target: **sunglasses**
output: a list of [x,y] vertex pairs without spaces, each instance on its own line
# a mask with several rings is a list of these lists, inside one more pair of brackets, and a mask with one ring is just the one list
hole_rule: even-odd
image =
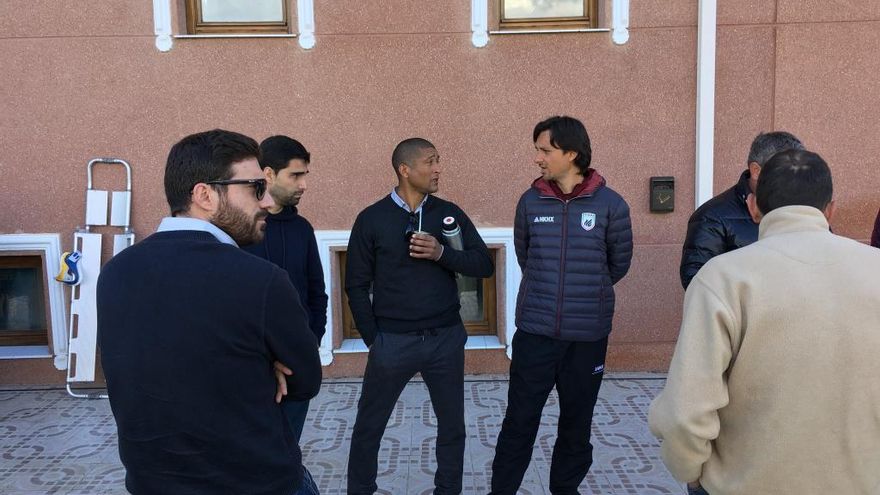
[[265,194],[267,187],[266,179],[262,178],[256,179],[240,179],[218,180],[204,182],[208,185],[232,185],[237,184],[253,186],[256,198],[258,201],[262,200]]
[[421,231],[421,217],[420,213],[410,212],[405,232],[405,236],[408,240],[416,231]]

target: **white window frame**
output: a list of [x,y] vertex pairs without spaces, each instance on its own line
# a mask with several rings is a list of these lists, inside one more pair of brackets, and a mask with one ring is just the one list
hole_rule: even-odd
[[54,280],[54,275],[60,271],[61,243],[60,234],[49,233],[45,234],[8,234],[0,235],[0,251],[33,252],[42,252],[45,260],[44,268],[45,270],[43,282],[48,293],[48,306],[49,320],[51,327],[51,348],[47,346],[0,346],[0,359],[15,359],[54,358],[54,364],[57,370],[67,370],[68,347],[67,332],[67,319],[63,284]]
[[610,32],[614,43],[620,45],[627,43],[629,39],[629,0],[611,0],[612,14],[612,29],[604,28],[543,29],[520,29],[514,30],[506,29],[489,31],[488,26],[488,0],[471,0],[472,45],[479,48],[487,46],[490,35],[562,33]]
[[296,1],[298,33],[267,33],[263,34],[257,33],[247,33],[237,34],[233,33],[203,34],[175,34],[172,29],[171,0],[153,0],[153,5],[155,45],[160,52],[167,52],[172,49],[174,39],[248,38],[297,38],[301,48],[308,50],[315,46],[314,0],[284,0],[286,1]]
[[[522,275],[516,258],[512,228],[477,228],[478,232],[486,244],[502,245],[504,249],[503,267],[504,271],[503,287],[498,287],[496,294],[504,294],[504,342],[490,336],[471,336],[465,349],[481,349],[504,348],[509,359],[512,355],[511,345],[515,329],[515,313],[516,299]],[[332,277],[332,264],[334,249],[347,247],[351,230],[316,230],[315,234],[324,275],[325,286],[330,294],[331,304],[328,304],[327,317],[327,329],[321,341],[319,349],[322,365],[326,366],[332,363],[334,353],[366,352],[367,348],[362,341],[347,340],[337,349],[333,349],[334,321],[332,307],[332,293],[339,288],[339,282]],[[502,329],[501,325],[497,325],[498,331]],[[497,312],[496,317],[500,316],[501,312]],[[500,275],[497,280],[501,280]]]

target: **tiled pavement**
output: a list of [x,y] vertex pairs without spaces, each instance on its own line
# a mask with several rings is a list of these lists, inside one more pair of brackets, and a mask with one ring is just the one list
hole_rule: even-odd
[[[5,495],[72,494],[124,494],[124,471],[118,459],[114,424],[107,400],[71,399],[64,390],[0,391],[0,493]],[[647,406],[663,386],[662,376],[631,376],[610,374],[603,383],[593,425],[594,464],[580,490],[584,493],[652,495],[685,492],[659,462],[659,446],[646,427]],[[434,464],[433,449],[435,420],[424,383],[415,379],[403,392],[388,427],[380,454],[380,493],[399,495],[431,493]],[[303,438],[304,459],[324,495],[344,493],[348,448],[360,387],[358,380],[326,381],[318,398],[313,400]],[[506,401],[507,381],[502,377],[468,377],[465,389],[468,436],[465,464],[464,494],[487,494],[492,456]],[[548,401],[531,464],[520,494],[545,494],[558,409],[555,391]]]

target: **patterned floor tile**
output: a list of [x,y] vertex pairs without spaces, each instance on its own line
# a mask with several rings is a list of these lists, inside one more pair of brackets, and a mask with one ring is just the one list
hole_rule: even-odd
[[[124,494],[124,471],[117,454],[115,425],[107,400],[72,399],[62,390],[0,391],[0,493],[7,495],[77,495]],[[659,459],[659,445],[647,429],[647,407],[662,388],[664,380],[651,377],[609,375],[603,384],[595,411],[592,435],[595,462],[579,490],[584,493],[653,495],[683,493],[682,486],[673,480]],[[400,495],[431,493],[434,484],[436,421],[425,384],[417,379],[408,385],[397,402],[381,445],[378,481],[381,494]],[[360,392],[360,380],[327,381],[312,403],[302,441],[303,458],[324,495],[345,494],[350,439]],[[469,377],[465,385],[466,420],[468,431],[463,485],[465,494],[488,494],[495,445],[506,406],[508,381],[503,377]],[[521,486],[520,494],[546,494],[558,412],[558,399],[554,390],[546,403],[530,467]]]

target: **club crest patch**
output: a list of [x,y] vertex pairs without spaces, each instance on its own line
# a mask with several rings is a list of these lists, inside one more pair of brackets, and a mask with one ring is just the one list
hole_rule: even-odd
[[590,231],[595,227],[596,223],[596,214],[589,212],[584,212],[581,216],[581,224],[582,228],[586,231]]

